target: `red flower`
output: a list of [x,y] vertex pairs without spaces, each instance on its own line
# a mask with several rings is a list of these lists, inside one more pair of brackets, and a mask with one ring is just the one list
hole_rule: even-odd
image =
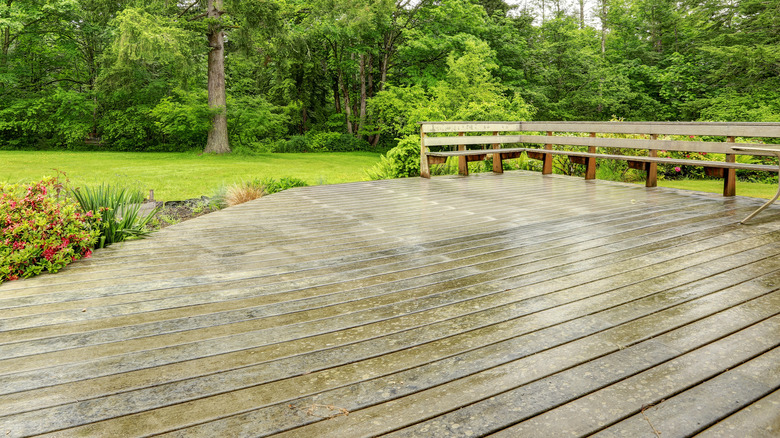
[[46,260],[51,261],[51,260],[53,256],[56,252],[56,250],[52,248],[47,248],[43,253],[44,258],[46,258]]

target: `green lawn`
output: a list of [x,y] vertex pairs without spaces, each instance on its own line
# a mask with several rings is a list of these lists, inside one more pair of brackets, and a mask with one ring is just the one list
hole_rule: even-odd
[[[723,193],[723,180],[659,180],[658,186],[712,193]],[[737,195],[751,197],[768,199],[774,196],[778,188],[778,184],[768,184],[737,181],[736,186]]]
[[[292,176],[302,179],[311,185],[340,183],[366,180],[365,170],[373,166],[379,159],[379,154],[366,152],[301,154],[264,154],[256,156],[224,155],[200,155],[194,153],[85,152],[40,151],[0,151],[0,182],[29,182],[54,173],[53,168],[66,172],[73,185],[98,184],[105,182],[137,186],[146,191],[153,188],[156,200],[179,200],[214,194],[220,187],[245,180],[257,178]],[[660,180],[659,186],[715,193],[722,193],[722,180]],[[771,198],[777,190],[777,184],[750,183],[737,181],[737,195],[761,198]]]
[[53,169],[65,171],[73,186],[99,184],[105,182],[136,186],[148,193],[149,188],[154,190],[156,200],[180,200],[213,195],[220,187],[246,180],[257,178],[293,176],[302,179],[311,185],[340,183],[366,180],[365,171],[379,161],[379,154],[366,152],[301,154],[264,154],[256,156],[222,155],[199,155],[195,153],[153,153],[34,151],[0,151],[0,181],[13,183],[33,181],[55,173]]

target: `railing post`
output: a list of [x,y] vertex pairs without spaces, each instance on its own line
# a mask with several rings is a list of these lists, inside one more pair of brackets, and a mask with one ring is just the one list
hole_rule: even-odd
[[[596,157],[587,157],[585,177],[586,180],[591,180],[596,178]],[[588,146],[588,153],[596,153],[596,146]],[[591,131],[590,136],[592,138],[596,138],[596,133]]]
[[[553,155],[551,154],[544,154],[543,160],[543,164],[542,173],[543,175],[552,173]],[[545,144],[545,149],[552,150],[552,144]],[[554,132],[550,131],[547,131],[547,136],[552,136]]]
[[[493,161],[493,172],[499,174],[503,173],[503,168],[501,154],[496,152],[492,157]],[[493,143],[492,146],[493,149],[499,149],[501,144],[497,143]],[[494,130],[493,135],[498,137],[499,132]]]
[[[657,163],[647,163],[646,170],[647,170],[646,183],[646,187],[657,187]],[[649,149],[648,157],[657,157],[657,149]],[[651,140],[657,140],[658,136],[657,134],[651,134]]]
[[420,137],[421,141],[420,146],[420,176],[424,178],[430,178],[430,172],[429,163],[426,151],[426,145],[425,143],[426,135],[424,131],[424,128],[421,124],[420,131]]
[[[459,175],[464,176],[468,176],[468,161],[466,156],[458,156],[458,163]],[[466,151],[466,145],[461,143],[458,147],[458,151]],[[464,132],[459,132],[457,136],[464,136]]]
[[[732,168],[730,169],[724,169],[724,183],[723,196],[736,196],[736,169]],[[734,163],[736,160],[736,154],[726,154],[725,158],[725,162]],[[735,136],[727,136],[727,142],[731,143],[735,142]]]

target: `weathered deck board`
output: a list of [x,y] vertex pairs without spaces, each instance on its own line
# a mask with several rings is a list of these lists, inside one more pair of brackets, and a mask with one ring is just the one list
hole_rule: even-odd
[[760,201],[517,172],[503,174],[383,181],[295,189],[174,226],[149,239],[113,246],[58,273],[0,285],[0,431],[11,437],[44,434],[59,436],[263,436],[273,434],[295,437],[424,436],[654,435],[653,426],[665,436],[726,436],[737,427],[772,436],[777,433],[780,339],[780,210],[775,206],[745,226],[736,223]]

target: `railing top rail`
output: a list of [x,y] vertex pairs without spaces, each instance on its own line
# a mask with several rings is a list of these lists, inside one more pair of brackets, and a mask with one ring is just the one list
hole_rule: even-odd
[[780,123],[770,122],[595,122],[585,121],[567,122],[545,121],[519,121],[439,122],[429,121],[419,123],[424,133],[478,132],[493,131],[542,131],[565,132],[585,132],[631,134],[686,135],[700,135],[746,137],[771,137],[780,138]]

